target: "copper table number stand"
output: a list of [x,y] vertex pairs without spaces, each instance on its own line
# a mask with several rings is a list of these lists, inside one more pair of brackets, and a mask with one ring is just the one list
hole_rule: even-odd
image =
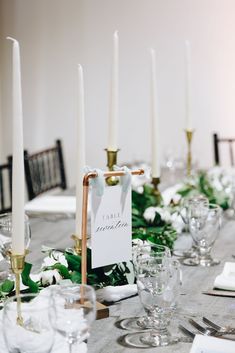
[[[81,279],[82,284],[87,284],[87,234],[88,202],[89,180],[97,177],[99,175],[95,172],[90,172],[85,174],[83,180],[83,189],[82,212],[82,220],[81,239],[79,239],[77,235],[71,237],[75,240],[75,249],[81,246],[81,273],[82,281]],[[97,319],[105,318],[109,316],[109,308],[102,304],[97,302]],[[107,178],[116,178],[125,175],[125,171],[108,171],[104,173],[104,177],[107,181]],[[143,175],[145,170],[141,169],[131,171],[131,175]]]

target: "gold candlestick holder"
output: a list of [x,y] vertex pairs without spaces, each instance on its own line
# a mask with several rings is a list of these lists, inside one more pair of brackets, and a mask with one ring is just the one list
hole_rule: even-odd
[[187,130],[186,128],[185,133],[186,133],[187,145],[188,150],[187,155],[187,176],[189,177],[191,176],[192,168],[192,161],[191,144],[193,136],[194,130]]
[[[14,272],[15,278],[15,291],[16,295],[19,296],[20,292],[20,275],[22,274],[24,267],[25,261],[25,257],[27,253],[27,251],[25,251],[25,253],[21,255],[16,254],[12,254],[12,252],[9,252],[11,267],[13,274]],[[18,297],[17,300],[17,324],[22,326],[23,324],[23,318],[21,312],[21,299]]]
[[[105,149],[105,150],[107,153],[107,166],[109,171],[113,171],[114,164],[115,165],[117,165],[117,155],[120,150],[121,149],[113,150]],[[115,176],[109,176],[111,177],[107,177],[106,180],[107,185],[112,186],[117,185],[119,182],[119,178]]]
[[162,200],[162,197],[158,187],[160,183],[160,177],[153,177],[151,182],[153,186],[153,190],[152,193],[156,198],[157,200],[157,204],[160,204]]
[[77,236],[78,235],[73,234],[71,237],[72,240],[74,240],[74,250],[76,254],[81,256],[82,248],[82,239]]

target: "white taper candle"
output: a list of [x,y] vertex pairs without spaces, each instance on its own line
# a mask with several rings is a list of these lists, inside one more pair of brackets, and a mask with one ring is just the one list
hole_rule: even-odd
[[160,176],[160,151],[159,130],[159,123],[158,108],[157,93],[156,70],[156,58],[155,51],[154,49],[150,49],[151,59],[151,142],[152,146],[151,151],[152,149],[152,177],[157,178],[161,177]]
[[77,129],[77,162],[76,167],[77,165],[76,186],[76,235],[81,237],[82,217],[82,208],[83,186],[83,182],[85,162],[85,127],[84,92],[84,88],[83,69],[81,65],[78,65],[78,106]]
[[13,160],[12,183],[12,254],[22,255],[25,251],[24,234],[24,202],[25,204],[24,195],[24,169],[23,146],[23,118],[22,99],[21,76],[20,54],[20,50],[18,41],[10,37],[6,38],[13,41],[13,60],[12,83],[13,97],[12,95],[13,105]]
[[186,130],[190,131],[193,129],[192,126],[192,120],[191,101],[191,48],[190,43],[187,39],[185,42],[185,104],[186,124]]
[[113,36],[113,57],[112,68],[111,81],[110,104],[109,118],[108,135],[108,150],[113,151],[117,150],[117,146],[118,124],[118,112],[119,90],[119,41],[118,32],[116,31]]

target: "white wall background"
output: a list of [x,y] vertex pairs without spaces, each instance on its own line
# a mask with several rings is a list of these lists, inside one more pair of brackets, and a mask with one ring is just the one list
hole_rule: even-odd
[[117,28],[119,32],[120,44],[120,98],[119,145],[121,149],[118,161],[150,160],[149,86],[149,47],[155,47],[157,52],[160,124],[160,134],[163,157],[166,150],[172,149],[176,155],[182,155],[185,150],[185,138],[183,132],[185,119],[184,104],[184,39],[190,40],[192,49],[192,101],[193,121],[196,131],[193,143],[194,155],[202,167],[211,165],[213,160],[212,149],[212,131],[218,131],[224,135],[235,135],[235,0],[80,0],[0,0],[0,70],[1,88],[0,158],[11,152],[11,43],[4,39],[8,34],[18,39],[21,45],[25,148],[32,152],[51,145],[54,140],[59,137],[63,139],[66,163],[70,184],[75,182],[75,133],[77,101],[76,93],[77,67],[78,61],[83,65],[85,74],[86,138],[87,163],[92,166],[105,167],[105,155],[103,150],[107,145],[107,129],[110,73],[111,67],[112,34]]

